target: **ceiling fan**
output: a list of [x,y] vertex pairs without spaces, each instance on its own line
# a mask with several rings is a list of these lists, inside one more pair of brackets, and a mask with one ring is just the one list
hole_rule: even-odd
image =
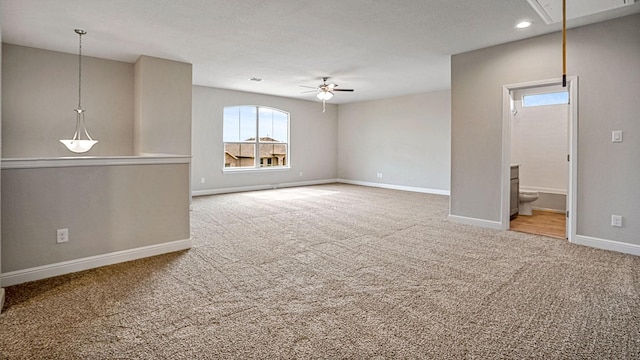
[[327,80],[331,77],[322,77],[323,83],[316,87],[301,85],[303,87],[314,89],[314,90],[303,91],[303,93],[308,92],[317,92],[316,98],[322,100],[323,106],[323,112],[325,112],[325,102],[333,97],[335,91],[340,91],[353,92],[355,89],[337,89],[338,84],[332,83],[327,84]]

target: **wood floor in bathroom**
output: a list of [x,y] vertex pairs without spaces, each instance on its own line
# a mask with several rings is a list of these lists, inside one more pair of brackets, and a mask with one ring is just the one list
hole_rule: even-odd
[[528,233],[543,235],[562,239],[566,239],[566,219],[565,214],[549,211],[537,210],[533,210],[533,216],[526,216],[520,215],[510,222],[510,230]]

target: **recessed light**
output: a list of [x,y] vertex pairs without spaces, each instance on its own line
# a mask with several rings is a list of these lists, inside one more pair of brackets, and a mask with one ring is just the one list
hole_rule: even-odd
[[252,77],[248,79],[251,81],[258,82],[262,82],[263,80],[262,78]]
[[515,27],[519,29],[524,29],[530,27],[532,24],[532,22],[528,20],[524,20],[517,23]]

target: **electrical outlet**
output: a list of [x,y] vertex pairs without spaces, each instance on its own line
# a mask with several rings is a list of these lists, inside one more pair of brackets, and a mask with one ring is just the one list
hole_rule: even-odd
[[381,173],[377,173],[377,177],[378,179],[382,179],[383,178],[383,174]]
[[205,183],[205,179],[203,176],[201,179],[201,183],[204,184]]
[[623,132],[618,130],[616,131],[612,131],[612,142],[616,143],[620,143],[623,142]]
[[612,215],[611,218],[611,226],[616,227],[622,227],[622,216],[618,215]]
[[64,243],[69,241],[68,234],[68,229],[66,228],[62,229],[58,229],[57,232],[57,237],[56,242],[59,243]]

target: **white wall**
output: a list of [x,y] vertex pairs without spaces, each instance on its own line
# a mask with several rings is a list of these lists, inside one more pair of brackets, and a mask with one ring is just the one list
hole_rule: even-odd
[[[3,102],[2,145],[3,149],[2,156],[6,158],[21,158],[79,156],[68,151],[58,140],[72,138],[75,128],[76,114],[73,110],[78,105],[78,55],[69,54],[8,44],[3,44],[2,70]],[[83,56],[82,71],[82,106],[86,111],[86,126],[91,136],[99,141],[90,151],[81,155],[96,156],[133,155],[133,89],[134,71],[133,64]]]
[[522,100],[517,98],[514,102],[517,113],[512,117],[511,128],[511,164],[519,164],[519,174],[520,188],[529,191],[536,191],[566,195],[568,180],[568,164],[567,160],[568,148],[568,105],[553,105],[529,107],[522,107]]
[[[637,117],[640,112],[640,71],[636,71],[640,64],[640,15],[635,15],[572,29],[567,33],[568,75],[579,76],[578,115],[577,234],[584,242],[604,247],[613,242],[628,251],[640,253],[640,168],[637,164],[640,151],[640,122]],[[557,78],[561,77],[561,33],[547,35],[452,56],[452,138],[451,215],[496,223],[501,221],[502,121],[502,85]],[[624,130],[625,142],[617,144],[611,143],[611,130]],[[622,215],[624,225],[620,228],[610,227],[611,214]]]
[[[326,113],[322,112],[321,103],[314,101],[306,101],[266,95],[198,86],[193,86],[192,137],[192,189],[195,194],[204,194],[274,186],[282,186],[335,180],[337,176],[337,110],[335,104],[327,104]],[[222,137],[222,119],[224,106],[259,105],[276,108],[290,113],[290,161],[291,169],[278,170],[235,172],[223,172],[224,163]],[[201,183],[201,178],[205,178],[205,183]]]
[[[450,121],[451,111],[449,90],[432,92],[351,104],[340,105],[338,109],[339,121],[338,138],[338,176],[343,179],[416,188],[427,190],[448,191],[450,180]],[[377,177],[377,173],[382,173],[382,178]]]

